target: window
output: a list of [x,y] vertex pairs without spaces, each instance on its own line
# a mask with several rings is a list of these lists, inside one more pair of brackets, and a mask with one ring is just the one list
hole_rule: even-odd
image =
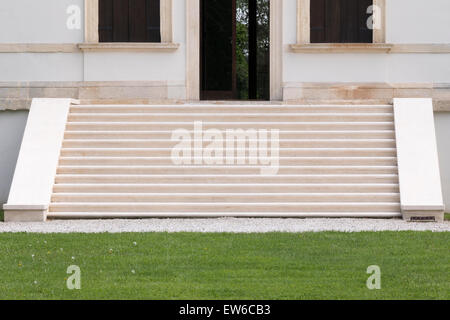
[[99,22],[98,26],[99,42],[161,42],[160,13],[160,0],[99,0]]
[[368,20],[371,15],[371,7],[373,4],[373,0],[310,0],[310,43],[373,43],[373,29],[368,27]]

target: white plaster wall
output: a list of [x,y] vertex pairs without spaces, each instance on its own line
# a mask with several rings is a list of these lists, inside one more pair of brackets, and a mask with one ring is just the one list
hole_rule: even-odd
[[450,112],[438,112],[434,114],[438,151],[440,166],[441,180],[444,202],[446,208],[446,212],[450,212]]
[[181,44],[177,51],[165,52],[95,52],[85,53],[85,81],[166,81],[180,83],[185,83],[185,48],[186,36],[185,27],[186,23],[185,0],[175,0],[173,3],[173,26],[173,42]]
[[0,53],[0,81],[83,81],[83,55],[80,53]]
[[[84,36],[84,0],[2,0],[0,3],[0,43],[78,43],[83,42]],[[72,5],[77,5],[81,10],[81,28],[78,30],[69,30],[66,24],[68,17],[67,8]]]
[[173,81],[185,81],[185,48],[186,36],[185,27],[186,23],[185,0],[175,0],[173,3],[173,41],[180,44],[180,48],[175,51],[167,52],[85,52],[85,81],[132,81],[147,80],[162,81],[166,80]]
[[387,10],[386,18],[387,28],[387,42],[394,43],[450,43],[450,0],[386,0]]
[[184,81],[185,74],[184,69],[184,47],[178,50],[170,53],[162,52],[94,52],[85,54],[85,81],[134,81],[145,80],[164,81],[162,80]]
[[[384,54],[380,53],[366,54],[317,54],[304,54],[290,52],[289,45],[296,42],[296,18],[297,0],[284,0],[283,39],[284,46],[283,63],[283,82],[450,82],[450,54]],[[450,0],[387,0],[387,43],[450,43]]]
[[28,114],[28,111],[22,110],[24,111],[0,111],[0,205],[6,203],[8,196],[19,152]]
[[[161,81],[165,80],[178,83],[185,83],[185,27],[186,21],[185,0],[175,0],[173,4],[173,41],[181,45],[176,51],[170,52],[147,51],[143,52],[113,52],[59,53],[0,53],[0,81]],[[84,38],[84,20],[80,30],[70,30],[65,26],[69,15],[65,12],[70,5],[79,5],[84,18],[84,0],[1,0],[0,5],[0,30],[8,32],[0,32],[0,43],[82,43]]]
[[382,54],[378,53],[368,54],[298,54],[290,52],[285,52],[284,57],[284,71],[283,76],[284,82],[389,82],[393,83],[416,82],[414,83],[426,82],[445,83],[450,82],[450,54]]

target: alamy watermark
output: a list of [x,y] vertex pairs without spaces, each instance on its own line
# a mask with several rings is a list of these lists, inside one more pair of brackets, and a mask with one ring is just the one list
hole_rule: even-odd
[[[259,165],[261,175],[274,175],[278,173],[279,167],[279,129],[229,129],[221,130],[212,128],[203,131],[203,121],[194,121],[192,131],[183,128],[177,129],[172,132],[171,140],[179,142],[172,148],[171,157],[173,164],[178,165]],[[204,146],[205,141],[208,145]]]
[[367,8],[366,12],[367,14],[371,14],[367,20],[367,28],[370,30],[377,30],[381,29],[382,17],[382,11],[380,7],[376,5],[371,5]]
[[81,8],[77,5],[71,5],[67,7],[66,12],[68,15],[68,17],[66,21],[66,25],[69,30],[80,30],[81,28]]
[[75,289],[80,290],[81,288],[81,270],[79,266],[75,265],[70,265],[67,269],[66,273],[71,275],[67,278],[66,285],[69,290],[73,290]]
[[381,289],[381,270],[379,266],[377,265],[369,265],[366,271],[367,274],[371,274],[367,280],[366,285],[369,290],[380,289]]

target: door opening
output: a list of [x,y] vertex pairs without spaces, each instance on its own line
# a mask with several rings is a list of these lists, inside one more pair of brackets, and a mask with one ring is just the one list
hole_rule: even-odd
[[200,78],[200,97],[204,100],[236,99],[241,100],[270,100],[270,36],[269,21],[270,17],[269,0],[201,0],[200,15],[201,19],[200,42],[201,63]]

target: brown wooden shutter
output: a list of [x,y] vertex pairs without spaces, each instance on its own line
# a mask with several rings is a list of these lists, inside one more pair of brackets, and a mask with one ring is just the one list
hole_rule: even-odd
[[99,0],[99,42],[161,42],[160,29],[160,0]]
[[367,9],[373,2],[373,0],[311,0],[311,10],[310,14],[311,20],[311,43],[372,43],[372,30],[367,28],[367,20],[369,16]]
[[99,3],[99,42],[113,42],[113,0],[100,0]]
[[161,42],[160,23],[160,0],[147,0],[147,7],[146,5],[147,13],[147,41],[152,42]]
[[373,30],[368,28],[367,25],[367,21],[371,14],[367,14],[367,8],[373,5],[373,0],[360,0],[358,9],[359,11],[358,17],[359,21],[358,20],[359,34],[359,42],[364,43],[372,43],[373,41]]
[[129,5],[129,33],[130,37],[129,41],[134,42],[147,42],[146,31],[147,33],[146,26],[146,0],[130,0]]
[[325,27],[326,29],[325,20],[326,9],[325,2],[327,0],[311,0],[310,4],[311,8],[310,18],[311,24],[310,29],[311,27],[310,35],[311,39],[311,43],[321,43],[326,42],[326,32]]
[[129,32],[129,0],[113,0],[113,42],[126,42],[130,41]]

